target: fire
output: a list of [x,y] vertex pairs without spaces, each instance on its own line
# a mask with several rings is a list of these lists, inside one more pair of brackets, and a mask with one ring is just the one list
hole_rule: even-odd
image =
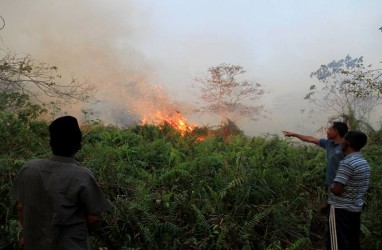
[[154,124],[158,125],[164,123],[168,123],[171,127],[175,128],[183,137],[187,132],[192,132],[196,126],[189,123],[188,122],[186,118],[181,115],[179,111],[176,111],[175,114],[165,114],[160,111],[156,111],[154,115],[151,115],[151,117],[145,117],[142,121],[143,124]]

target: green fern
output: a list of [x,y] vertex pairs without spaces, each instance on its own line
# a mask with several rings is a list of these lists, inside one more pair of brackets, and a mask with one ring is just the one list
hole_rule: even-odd
[[245,177],[238,177],[231,181],[224,190],[220,192],[220,196],[222,200],[227,194],[230,190],[236,189],[240,187],[248,181],[248,178],[244,176]]
[[159,177],[159,182],[163,184],[174,181],[174,180],[179,179],[189,180],[191,177],[191,175],[189,171],[182,169],[172,169],[174,170],[165,171],[165,172],[163,175]]
[[196,218],[196,228],[202,231],[208,232],[209,231],[210,231],[211,226],[209,222],[206,219],[202,212],[193,204],[191,206],[195,214]]
[[187,206],[186,200],[187,202],[187,196],[183,193],[176,193],[175,195],[174,193],[173,201],[171,202],[169,202],[168,209],[169,216],[172,218],[175,218],[179,212],[180,211],[184,212],[184,211],[183,207]]
[[145,245],[147,248],[148,249],[156,249],[156,246],[155,235],[151,230],[151,228],[147,226],[142,223],[138,223],[138,224],[140,231],[142,234],[145,241]]
[[303,237],[305,238],[301,238],[293,242],[287,249],[288,250],[292,250],[307,249],[305,248],[311,244],[309,243],[311,243],[309,238]]
[[272,208],[271,208],[266,209],[266,210],[258,212],[254,215],[253,215],[251,219],[247,220],[241,228],[240,231],[240,237],[243,241],[247,241],[248,238],[253,234],[252,230],[253,232],[254,227],[258,225],[261,221],[266,219],[269,213],[271,212]]
[[158,226],[158,230],[160,234],[170,234],[171,236],[175,236],[182,231],[180,227],[170,222],[166,222],[166,221],[164,222],[159,224]]
[[219,249],[227,249],[227,246],[230,244],[228,234],[230,233],[228,228],[223,225],[220,225],[219,227],[220,231],[218,237],[216,241],[216,247]]

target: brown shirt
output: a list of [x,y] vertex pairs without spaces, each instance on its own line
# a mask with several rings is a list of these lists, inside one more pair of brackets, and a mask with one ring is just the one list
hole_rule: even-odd
[[67,157],[53,156],[48,159],[42,159],[32,160],[26,163],[20,170],[16,178],[12,193],[15,199],[23,204],[23,226],[25,246],[25,250],[32,249],[89,249],[89,243],[86,219],[88,215],[97,215],[109,209],[109,205],[90,170],[82,166],[73,158]]

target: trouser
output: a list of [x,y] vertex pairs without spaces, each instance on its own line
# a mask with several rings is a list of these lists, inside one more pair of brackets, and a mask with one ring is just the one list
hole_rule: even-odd
[[334,204],[330,206],[327,213],[328,224],[327,237],[327,250],[360,250],[360,212],[351,212],[344,209],[335,208]]

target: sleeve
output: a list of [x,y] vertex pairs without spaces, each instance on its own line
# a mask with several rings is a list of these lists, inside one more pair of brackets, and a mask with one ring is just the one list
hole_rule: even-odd
[[319,139],[318,146],[320,146],[322,148],[326,149],[327,145],[329,141],[326,139]]
[[17,174],[15,179],[11,190],[10,193],[11,198],[15,201],[21,201],[23,200],[23,196],[24,184],[23,180],[25,173],[26,169],[26,165],[24,165],[19,171]]
[[346,184],[350,178],[351,174],[352,174],[352,170],[349,165],[342,161],[341,161],[335,178],[334,181],[335,182],[342,183],[340,184],[346,185]]
[[109,202],[105,198],[104,194],[96,181],[93,175],[90,173],[88,176],[87,180],[84,184],[81,190],[80,194],[80,198],[83,203],[86,207],[88,215],[98,215],[103,212],[110,210],[110,206]]

